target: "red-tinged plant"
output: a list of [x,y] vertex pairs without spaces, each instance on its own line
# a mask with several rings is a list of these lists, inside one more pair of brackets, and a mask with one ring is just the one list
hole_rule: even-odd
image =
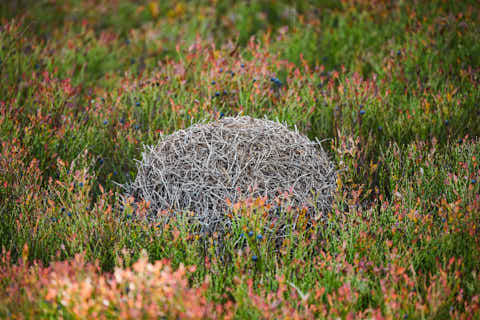
[[[29,315],[36,317],[49,314],[69,315],[79,319],[91,318],[102,319],[117,317],[124,319],[134,319],[140,317],[155,318],[160,317],[190,319],[216,318],[228,311],[207,301],[205,295],[208,285],[208,280],[203,282],[200,287],[194,288],[189,287],[187,275],[196,269],[180,265],[177,270],[173,270],[168,260],[160,260],[150,264],[144,251],[139,260],[133,264],[131,268],[116,268],[113,274],[102,274],[98,264],[86,263],[84,255],[76,255],[73,260],[52,263],[49,267],[43,267],[39,264],[28,265],[21,259],[18,264],[12,264],[9,258],[9,253],[5,252],[1,262],[0,281],[2,288],[0,296],[1,306],[0,313],[16,316]],[[24,304],[28,310],[16,307]]]

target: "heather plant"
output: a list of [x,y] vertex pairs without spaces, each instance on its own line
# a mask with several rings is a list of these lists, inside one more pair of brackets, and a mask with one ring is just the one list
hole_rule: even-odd
[[[0,4],[0,286],[0,318],[359,318],[396,319],[478,318],[480,313],[479,160],[479,119],[480,11],[475,1],[206,1],[19,1]],[[162,138],[193,126],[239,115],[278,121],[321,143],[337,172],[331,208],[318,221],[295,205],[282,205],[280,214],[287,222],[281,238],[275,238],[275,225],[265,217],[273,200],[256,194],[233,200],[224,214],[232,222],[225,232],[205,233],[189,212],[176,212],[166,224],[146,219],[152,205],[147,201],[128,202],[120,185],[132,183],[138,175],[137,162],[145,146],[155,146]]]

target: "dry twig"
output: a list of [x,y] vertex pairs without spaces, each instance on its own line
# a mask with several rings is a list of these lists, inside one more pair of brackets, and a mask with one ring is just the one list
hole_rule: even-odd
[[[208,232],[225,230],[229,225],[227,198],[233,203],[248,197],[260,197],[267,196],[267,203],[271,203],[282,192],[291,191],[291,204],[298,207],[305,206],[310,217],[316,214],[322,216],[331,209],[331,203],[336,184],[336,174],[333,164],[329,161],[318,140],[314,142],[298,132],[290,130],[282,123],[244,116],[240,117],[228,117],[209,123],[200,123],[162,138],[157,146],[146,146],[138,165],[138,174],[133,182],[123,185],[125,192],[124,198],[132,196],[137,200],[144,200],[150,202],[150,218],[158,220],[163,209],[170,212],[191,211],[204,230]],[[279,210],[273,210],[273,214],[278,214]]]

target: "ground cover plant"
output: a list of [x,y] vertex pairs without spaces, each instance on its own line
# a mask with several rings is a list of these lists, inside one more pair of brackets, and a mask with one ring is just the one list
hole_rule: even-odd
[[[208,1],[76,1],[22,1],[0,3],[0,282],[0,318],[276,318],[475,319],[480,317],[480,198],[479,194],[480,114],[480,9],[476,1]],[[282,214],[296,223],[280,243],[265,233],[267,198],[247,198],[234,205],[230,232],[203,234],[187,214],[177,214],[165,226],[140,219],[148,210],[149,202],[121,203],[121,184],[134,180],[143,145],[153,145],[160,137],[197,123],[240,114],[284,122],[312,138],[327,139],[323,144],[338,171],[335,198],[327,218],[318,221],[299,216],[300,208],[286,208]]]

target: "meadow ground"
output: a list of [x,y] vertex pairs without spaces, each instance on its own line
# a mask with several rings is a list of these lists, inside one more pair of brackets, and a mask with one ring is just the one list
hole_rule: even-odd
[[[182,318],[273,318],[480,319],[480,140],[480,7],[477,1],[370,1],[366,0],[322,1],[126,1],[31,1],[25,0],[0,3],[0,278],[0,318]],[[311,138],[328,139],[324,145],[339,170],[334,204],[326,222],[300,221],[278,247],[262,232],[265,222],[261,214],[266,205],[264,199],[250,199],[231,214],[236,223],[228,234],[200,236],[197,227],[180,214],[163,228],[136,218],[147,210],[145,202],[135,212],[131,206],[119,211],[120,184],[134,179],[143,144],[154,144],[161,136],[203,120],[240,114],[275,119],[294,125]]]

